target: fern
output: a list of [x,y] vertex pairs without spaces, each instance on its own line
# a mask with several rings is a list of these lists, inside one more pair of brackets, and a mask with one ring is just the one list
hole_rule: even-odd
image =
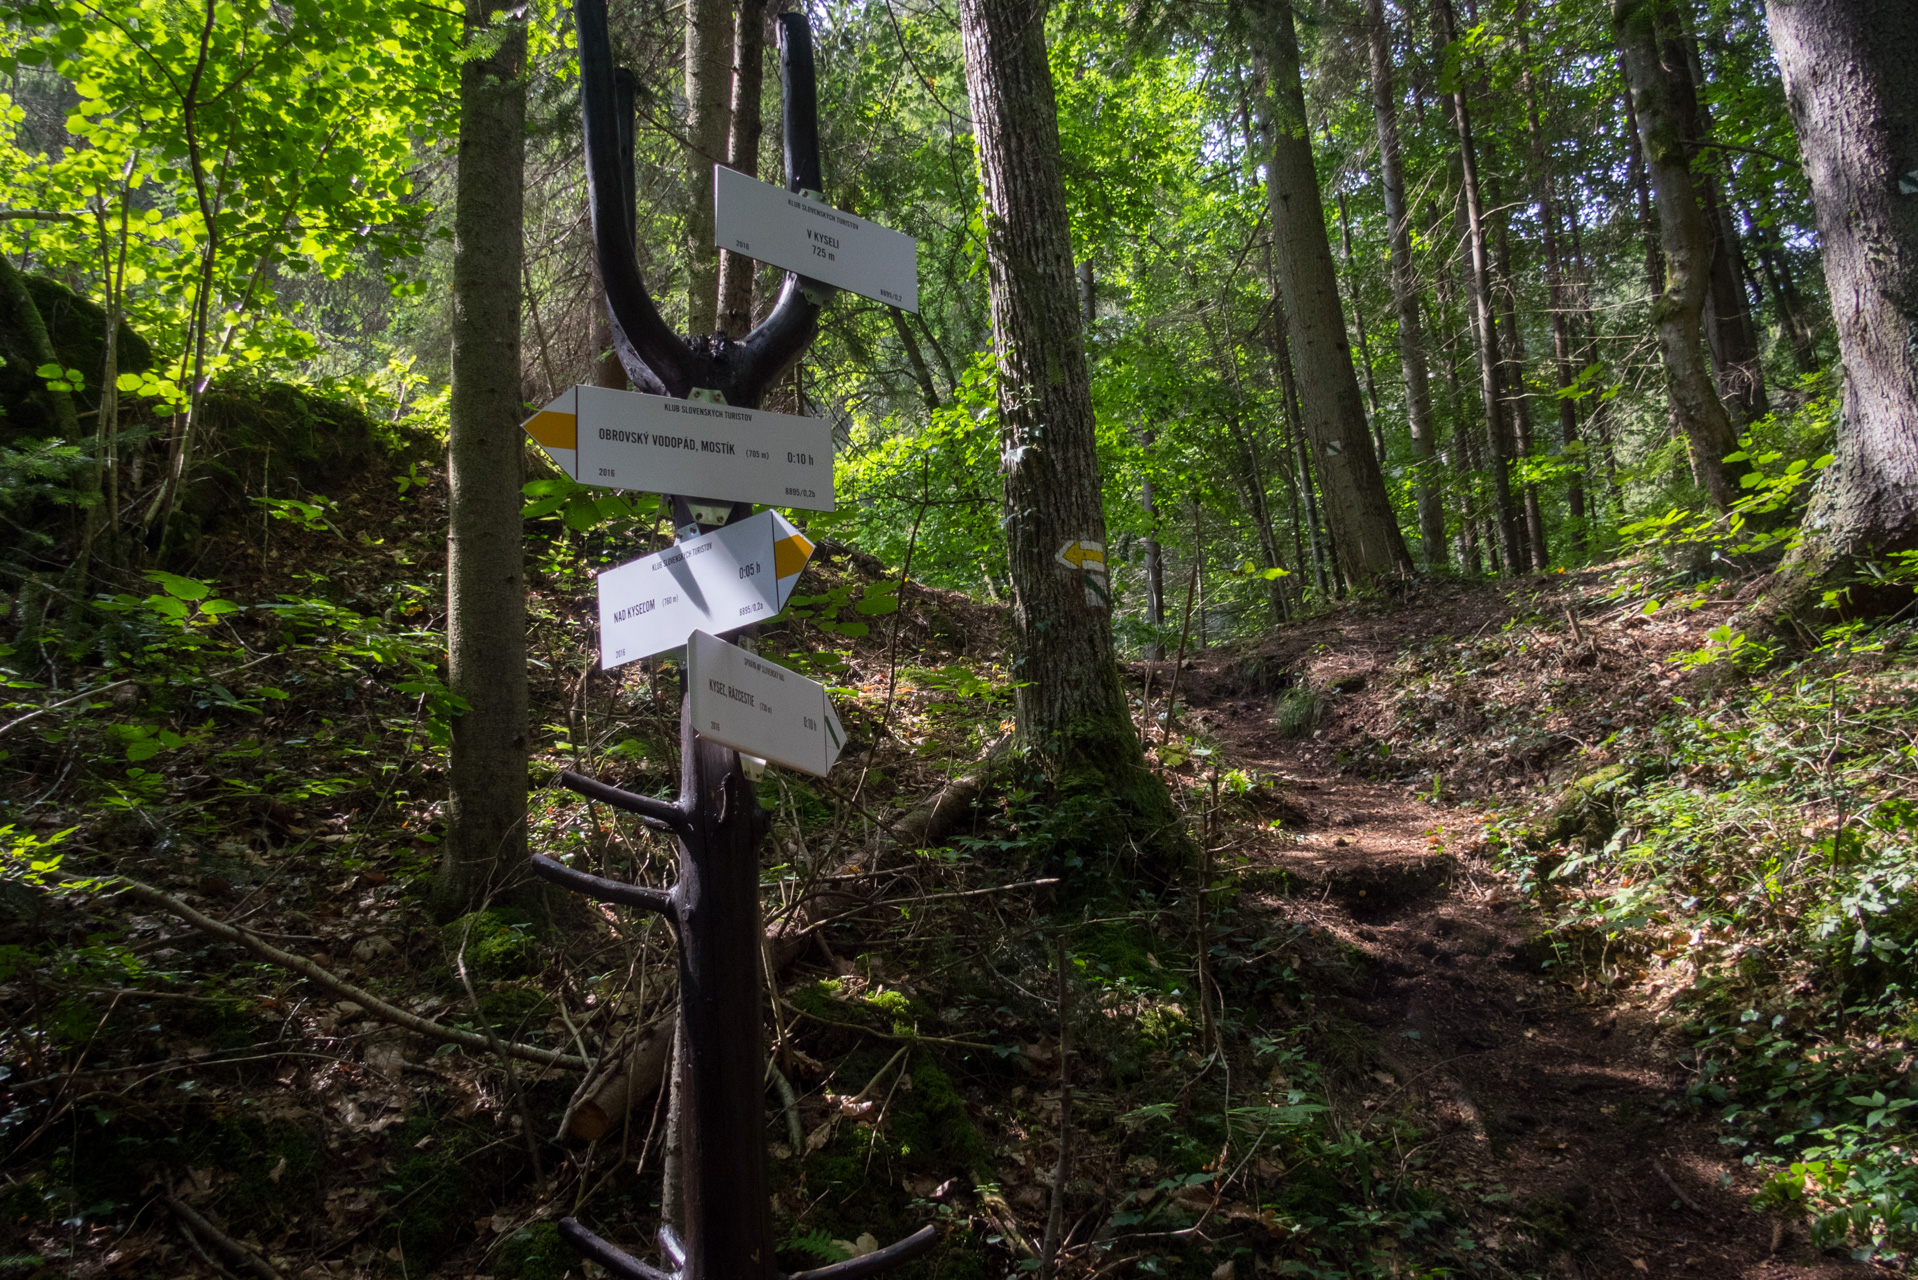
[[803,1252],[826,1263],[833,1263],[847,1260],[852,1256],[843,1246],[835,1242],[829,1232],[822,1228],[816,1228],[810,1233],[790,1238],[782,1244],[781,1249]]

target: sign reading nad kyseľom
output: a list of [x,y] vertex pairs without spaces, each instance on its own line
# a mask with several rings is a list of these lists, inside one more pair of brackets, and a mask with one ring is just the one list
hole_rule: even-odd
[[745,753],[818,776],[826,776],[844,745],[844,732],[822,684],[697,629],[687,638],[689,709],[696,731],[702,736]]
[[602,666],[604,670],[680,646],[694,630],[725,632],[778,615],[811,555],[814,545],[777,511],[767,511],[602,572],[597,579]]
[[918,313],[916,243],[911,237],[722,166],[715,166],[715,245],[851,292]]
[[580,483],[624,490],[711,496],[778,507],[834,511],[832,424],[822,419],[582,385],[566,390],[522,426],[563,471]]

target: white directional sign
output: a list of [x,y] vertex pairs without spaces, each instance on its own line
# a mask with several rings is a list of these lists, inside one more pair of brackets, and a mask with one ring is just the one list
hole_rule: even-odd
[[684,645],[693,630],[730,631],[754,621],[771,619],[782,609],[811,554],[814,545],[778,512],[768,511],[601,573],[597,580],[603,670]]
[[715,167],[715,245],[911,312],[918,312],[916,242],[909,236],[720,166]]
[[700,630],[688,638],[690,713],[698,734],[724,745],[819,777],[827,774],[842,749],[845,734],[823,685]]
[[582,385],[565,391],[522,426],[566,474],[583,483],[625,490],[639,490],[822,511],[834,510],[832,428],[826,420]]

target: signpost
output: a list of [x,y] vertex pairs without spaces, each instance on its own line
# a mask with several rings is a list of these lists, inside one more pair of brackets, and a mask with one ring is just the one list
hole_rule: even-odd
[[844,212],[802,194],[764,183],[722,166],[715,166],[715,245],[914,313],[918,312],[916,243],[911,237]]
[[[827,423],[759,410],[761,398],[817,333],[821,281],[916,309],[915,251],[909,238],[759,183],[757,223],[725,219],[746,205],[721,199],[722,225],[739,233],[729,247],[789,269],[772,313],[743,338],[678,336],[661,317],[638,270],[633,202],[634,79],[615,72],[604,0],[575,0],[589,205],[615,351],[634,385],[665,396],[576,387],[534,415],[525,428],[569,475],[582,483],[666,492],[685,513],[679,545],[600,575],[603,660],[606,668],[690,640],[688,693],[682,706],[680,794],[674,801],[626,792],[578,774],[562,773],[560,783],[673,833],[681,846],[677,880],[670,889],[616,882],[535,856],[532,869],[549,881],[589,897],[663,915],[672,921],[678,949],[679,1020],[672,1080],[678,1161],[668,1163],[656,1267],[563,1217],[558,1229],[579,1251],[625,1280],[864,1280],[927,1253],[937,1238],[930,1226],[876,1253],[781,1278],[765,1173],[762,935],[758,845],[769,827],[738,750],[821,775],[831,767],[844,736],[822,686],[711,635],[776,615],[809,557],[812,545],[775,511],[752,516],[749,503],[832,511],[832,445]],[[786,169],[792,193],[822,188],[809,22],[801,12],[778,13]]]
[[726,632],[779,614],[813,551],[813,544],[779,513],[768,511],[600,573],[598,580],[601,664],[605,670],[685,644],[693,631]]
[[826,776],[844,746],[844,732],[823,685],[744,649],[718,639],[703,631],[695,631],[688,640],[689,714],[700,736],[815,776]]
[[582,385],[568,389],[522,425],[526,431],[567,475],[583,483],[611,488],[678,494],[725,494],[737,501],[821,511],[834,510],[832,427],[822,419]]

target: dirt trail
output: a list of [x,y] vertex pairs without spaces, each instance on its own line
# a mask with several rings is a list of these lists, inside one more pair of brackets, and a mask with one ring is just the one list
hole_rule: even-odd
[[[1875,1268],[1810,1250],[1802,1232],[1748,1208],[1759,1179],[1719,1142],[1716,1127],[1683,1106],[1685,1042],[1627,994],[1572,987],[1542,972],[1530,941],[1542,927],[1536,914],[1487,862],[1472,855],[1478,825],[1472,811],[1422,800],[1413,785],[1368,780],[1340,772],[1330,748],[1341,698],[1331,699],[1324,739],[1286,740],[1273,725],[1271,696],[1248,697],[1224,656],[1204,655],[1184,675],[1190,712],[1232,765],[1289,781],[1285,791],[1305,812],[1279,832],[1262,832],[1251,850],[1255,862],[1291,872],[1307,890],[1268,901],[1271,908],[1340,938],[1368,960],[1369,986],[1349,1000],[1348,1015],[1374,1031],[1382,1067],[1355,1105],[1403,1112],[1430,1137],[1428,1181],[1471,1212],[1486,1245],[1518,1248],[1555,1277],[1834,1277],[1884,1274]],[[1321,687],[1377,673],[1422,626],[1457,634],[1458,614],[1434,600],[1432,608],[1287,636],[1277,657]]]

